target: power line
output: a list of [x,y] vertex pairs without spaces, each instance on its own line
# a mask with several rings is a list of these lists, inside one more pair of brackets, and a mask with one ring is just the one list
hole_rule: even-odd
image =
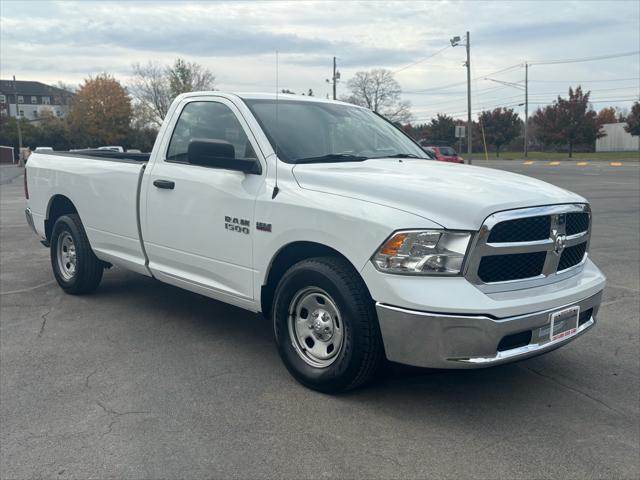
[[[614,58],[618,58],[640,54],[640,50],[637,51],[591,57],[587,57],[559,60],[554,60],[534,62],[530,62],[529,65],[547,65],[565,63],[575,63],[593,61]],[[467,82],[455,82],[457,83],[447,84],[430,88],[403,92],[406,93],[417,93],[447,89],[456,86],[463,85]],[[492,76],[502,73],[513,70],[517,68],[522,68],[524,64],[518,63],[493,72],[476,77],[472,80],[484,79],[482,78]],[[626,80],[633,80],[637,78],[629,78]],[[615,80],[606,80],[610,82]]]
[[628,77],[630,78],[607,79],[593,80],[595,79],[585,80],[529,80],[529,82],[538,83],[591,83],[612,82],[627,81],[632,80],[636,80],[640,81],[640,77]]
[[608,59],[619,58],[628,56],[639,55],[640,53],[640,49],[635,51],[621,53],[589,57],[575,58],[570,59],[554,60],[533,62],[529,62],[529,65],[550,65],[559,64],[576,63],[594,61]]
[[452,47],[449,44],[441,49],[432,54],[429,55],[418,60],[399,69],[392,72],[394,74],[398,73],[422,62],[439,54],[445,50]]
[[[428,110],[422,109],[414,109],[414,111],[434,111],[429,107],[440,105],[452,105],[458,103],[462,103],[465,99],[461,97],[456,99],[451,99],[440,102],[429,103],[427,106]],[[490,102],[511,101],[516,99],[523,98],[523,94],[516,94],[503,97],[485,98],[481,100],[486,103]],[[535,97],[540,101],[543,97],[552,95],[554,96],[558,95],[558,91],[544,91],[540,92],[530,93],[530,96]],[[597,89],[590,93],[598,93],[607,91],[630,90],[635,88],[635,86],[627,86],[623,87],[619,87],[602,89]],[[500,89],[509,88],[505,86],[506,87],[496,87]],[[481,95],[476,95],[476,98],[483,96]],[[624,93],[620,94],[624,96]]]
[[[430,103],[423,108],[417,108],[413,111],[420,112],[435,111],[430,107],[445,105],[450,105],[463,104],[461,103],[467,99],[460,97],[456,99],[451,99],[439,102]],[[516,94],[503,97],[491,97],[480,99],[483,104],[495,103],[506,101],[514,101],[517,99],[523,98],[523,94]],[[530,97],[534,97],[535,100],[542,100],[546,97],[559,95],[557,91],[544,91],[540,92],[530,93]],[[625,90],[630,90],[636,88],[632,86],[628,86],[624,87],[620,87],[603,89],[598,89],[590,92],[597,95],[601,92],[605,92]],[[631,92],[623,92],[618,95],[634,94]],[[508,87],[497,87],[502,89]],[[477,95],[476,97],[481,97],[481,95]]]
[[[596,92],[595,93],[607,91],[625,90],[628,89],[635,89],[638,87],[634,85],[630,85],[632,86],[617,87],[613,88],[601,88],[590,90],[592,89],[588,90],[592,93]],[[546,95],[553,94],[553,95],[557,94],[557,91],[549,91],[547,92],[536,92],[532,94],[535,95]]]
[[[476,96],[480,95],[484,95],[489,92],[494,91],[500,90],[509,87],[503,86],[495,86],[497,87],[492,87],[484,89],[474,89],[474,93]],[[405,93],[411,93],[417,95],[430,95],[430,92],[402,92]],[[446,95],[453,94],[465,94],[467,91],[455,91],[446,93]],[[439,95],[444,95],[443,93]]]
[[[507,108],[523,106],[523,103],[517,103],[505,102],[507,103],[487,104],[483,105],[473,110],[472,113],[479,113],[491,109],[500,108]],[[617,97],[615,98],[598,98],[589,100],[590,103],[606,103],[611,102],[634,101],[638,100],[638,97],[625,97],[621,98]],[[465,114],[467,110],[458,110],[460,111],[449,112],[438,111],[437,113],[447,115],[453,117]],[[416,118],[415,121],[425,121],[433,118],[433,115],[429,116],[421,116]],[[530,104],[537,105],[550,105],[549,102],[536,101],[538,102],[529,102]]]
[[[561,59],[532,62],[528,65],[539,65],[537,66],[586,62],[626,57],[640,54],[640,50],[635,51],[587,57]],[[406,94],[428,94],[464,85],[468,82],[457,82],[453,83],[441,85],[429,88],[402,92]],[[566,83],[609,82],[633,80],[639,80],[635,77],[630,78],[574,81],[559,80],[553,81],[537,80],[531,80],[532,82],[549,83]],[[472,78],[475,81],[500,74],[510,72],[516,69],[523,68],[524,65],[519,63],[501,69],[490,73]],[[474,114],[489,108],[522,106],[521,102],[514,104],[506,104],[484,105],[479,109],[473,110]],[[589,100],[593,103],[615,102],[636,100],[636,98],[615,98],[599,100],[598,98]],[[455,104],[463,100],[460,98],[432,104],[428,107],[439,105]],[[631,89],[637,86],[629,86],[606,89],[597,89],[596,92],[610,91]],[[538,92],[533,95],[540,99],[544,95],[555,95],[559,92]],[[479,92],[489,92],[498,90],[507,86],[492,89],[476,90],[476,96],[483,96]],[[539,105],[549,104],[549,102],[531,102],[532,104]],[[519,98],[519,96],[504,97],[500,100],[509,100],[512,98]],[[466,113],[463,111],[448,114],[453,116]],[[484,101],[489,102],[492,100],[488,98]],[[625,93],[620,93],[620,95],[625,95]]]
[[[457,104],[455,103],[466,101],[466,98],[458,97],[459,98],[452,99],[436,102],[429,102],[428,107],[439,105],[446,105]],[[493,93],[494,91],[503,89],[508,87],[497,87],[485,90],[481,93],[474,96],[477,97],[481,97],[485,95]],[[413,111],[420,111],[420,109],[415,109],[414,107]],[[463,92],[460,92],[460,96],[464,94]]]
[[[406,91],[402,93],[418,93],[435,91],[442,90],[462,85],[466,85],[467,82],[457,82],[455,83],[442,85],[430,88],[411,91]],[[518,68],[522,68],[522,64],[515,64],[513,65],[491,73],[475,77],[471,80],[477,80],[487,76],[495,75]]]

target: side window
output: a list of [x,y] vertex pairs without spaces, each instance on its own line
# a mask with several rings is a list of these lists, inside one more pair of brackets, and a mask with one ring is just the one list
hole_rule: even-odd
[[193,139],[222,140],[233,144],[236,159],[255,158],[257,157],[241,125],[234,114],[226,105],[216,102],[191,102],[185,106],[179,117],[169,144],[167,155],[167,161],[186,162],[189,142]]

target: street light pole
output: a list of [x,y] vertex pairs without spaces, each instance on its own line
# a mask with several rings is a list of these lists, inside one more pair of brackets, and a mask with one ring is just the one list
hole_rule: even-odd
[[468,164],[472,164],[472,134],[471,91],[471,76],[470,53],[470,34],[468,30],[466,33],[466,50],[467,58],[466,62],[467,74],[467,92],[468,120],[467,124],[468,134],[468,154],[467,152],[468,160]]
[[19,166],[23,166],[22,151],[22,138],[20,121],[19,106],[17,91],[15,75],[13,77],[13,82],[14,98],[16,106],[16,120],[18,137],[19,151],[18,149],[19,161]]
[[525,63],[525,108],[524,131],[524,157],[527,158],[528,156],[528,63]]
[[[470,34],[468,30],[466,33],[466,41],[465,45],[466,49],[466,61],[464,65],[467,69],[467,106],[468,110],[467,127],[467,151],[468,149],[467,158],[468,164],[472,164],[472,122],[471,99],[471,75],[470,52]],[[460,36],[456,36],[449,40],[452,47],[460,46]]]

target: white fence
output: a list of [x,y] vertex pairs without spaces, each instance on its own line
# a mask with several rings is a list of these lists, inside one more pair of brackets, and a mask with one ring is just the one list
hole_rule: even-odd
[[640,151],[640,137],[636,136],[633,136],[624,130],[625,122],[619,123],[603,124],[602,129],[607,135],[596,140],[596,152],[612,152],[635,151]]

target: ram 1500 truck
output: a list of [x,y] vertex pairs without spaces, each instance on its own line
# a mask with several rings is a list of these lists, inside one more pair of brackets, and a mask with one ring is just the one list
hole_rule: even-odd
[[279,353],[291,374],[304,385],[326,392],[353,388],[369,380],[384,359],[421,367],[450,368],[486,367],[537,355],[562,346],[594,326],[606,278],[588,257],[592,218],[588,201],[574,193],[531,178],[492,169],[430,161],[418,145],[388,121],[369,110],[344,103],[305,97],[206,92],[181,95],[173,102],[150,154],[98,151],[33,153],[25,170],[26,220],[50,251],[53,274],[62,289],[74,295],[96,290],[106,267],[116,265],[254,312],[261,312],[272,321]]

